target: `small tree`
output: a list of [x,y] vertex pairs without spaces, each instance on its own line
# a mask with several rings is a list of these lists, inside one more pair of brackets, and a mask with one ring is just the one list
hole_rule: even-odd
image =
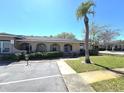
[[63,32],[59,34],[54,37],[60,38],[69,39],[75,39],[75,35],[72,33]]
[[118,29],[113,29],[108,26],[104,26],[104,30],[100,32],[100,33],[98,37],[99,37],[99,41],[104,45],[105,45],[106,49],[107,50],[109,42],[110,43],[114,38],[115,40],[115,37],[119,36]]
[[90,40],[91,44],[93,47],[94,49],[96,45],[97,47],[99,44],[99,36],[100,32],[104,31],[104,27],[106,26],[100,26],[93,23],[92,24],[90,30]]

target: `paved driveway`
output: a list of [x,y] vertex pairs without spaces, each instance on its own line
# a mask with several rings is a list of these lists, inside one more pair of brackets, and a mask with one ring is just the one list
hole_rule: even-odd
[[45,61],[31,62],[31,65],[27,66],[26,66],[25,62],[20,63],[16,64],[12,64],[3,66],[0,66],[0,92],[4,91],[7,92],[39,92],[51,91],[58,92],[60,91],[63,92],[67,91],[67,89],[64,82],[62,77],[59,71],[58,66],[56,63],[56,60],[43,60]]

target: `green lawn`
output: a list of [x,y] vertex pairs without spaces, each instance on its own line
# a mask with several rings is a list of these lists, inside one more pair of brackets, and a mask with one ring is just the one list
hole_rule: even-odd
[[121,77],[113,79],[97,82],[90,85],[98,92],[124,92],[124,77]]
[[[69,65],[78,73],[89,71],[100,70],[107,69],[105,67],[112,69],[115,68],[123,68],[124,66],[124,57],[122,57],[116,56],[118,57],[114,56],[94,56],[90,57],[90,58],[93,63],[94,64],[85,64],[81,63],[82,61],[83,59],[84,61],[84,57],[79,59],[80,60],[66,60],[66,63]],[[95,65],[96,64],[98,65]],[[99,65],[101,66],[98,66]]]

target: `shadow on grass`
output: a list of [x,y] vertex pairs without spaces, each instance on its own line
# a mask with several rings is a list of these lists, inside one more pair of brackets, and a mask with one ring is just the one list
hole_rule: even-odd
[[98,66],[110,71],[124,76],[124,72],[120,71],[114,70],[108,67],[100,65],[95,63],[94,65]]

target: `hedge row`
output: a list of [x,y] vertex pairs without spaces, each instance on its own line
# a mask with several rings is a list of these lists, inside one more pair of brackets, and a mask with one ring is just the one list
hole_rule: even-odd
[[45,59],[49,59],[58,58],[63,56],[63,53],[61,52],[36,52],[38,53],[33,53],[29,54],[29,59],[32,60],[36,60]]
[[[63,53],[61,52],[47,52],[41,53],[43,52],[36,52],[38,53],[34,53],[28,54],[29,60],[35,60],[48,59],[58,58],[63,56]],[[0,60],[5,61],[14,61],[25,60],[25,54],[11,54],[7,55],[2,55],[0,58]]]
[[[29,54],[28,55],[29,60],[37,60],[48,59],[52,59],[56,58],[63,57],[63,52],[38,52]],[[2,60],[7,61],[16,61],[25,60],[25,54],[9,54],[11,55],[6,55],[0,56],[0,60],[1,60],[4,61]],[[98,55],[98,50],[91,50],[89,51],[90,55]],[[85,55],[85,50],[82,50],[80,54],[81,56],[84,55]],[[73,53],[72,52],[73,56],[73,57],[77,57],[77,54]]]
[[5,61],[18,61],[19,60],[19,56],[18,56],[14,54],[10,54],[6,55],[2,55],[0,56],[0,60]]

